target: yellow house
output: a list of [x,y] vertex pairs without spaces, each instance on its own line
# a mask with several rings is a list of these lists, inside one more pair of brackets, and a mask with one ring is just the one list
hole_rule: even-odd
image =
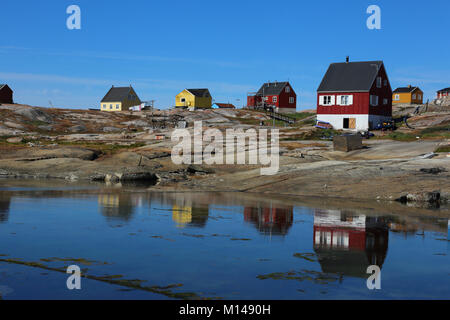
[[179,93],[176,97],[176,102],[175,106],[183,108],[196,109],[196,108],[203,109],[211,108],[212,104],[212,98],[210,93],[208,89],[186,89]]
[[132,87],[133,86],[125,87],[116,87],[112,86],[112,87],[101,101],[101,111],[107,111],[111,112],[122,111],[128,111],[130,107],[136,106],[141,104],[141,101]]
[[407,87],[401,87],[394,90],[392,100],[393,100],[393,104],[423,104],[423,91],[418,88],[420,87],[414,87],[410,85]]

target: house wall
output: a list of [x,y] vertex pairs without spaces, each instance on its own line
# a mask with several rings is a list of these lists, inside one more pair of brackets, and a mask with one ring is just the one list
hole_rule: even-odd
[[114,112],[117,111],[122,111],[122,102],[118,101],[116,102],[102,102],[101,105],[101,110],[104,111]]
[[438,92],[437,94],[437,98],[440,98],[449,96],[449,92]]
[[136,106],[141,104],[142,103],[141,101],[134,90],[134,89],[131,88],[131,90],[130,94],[134,95],[137,98],[133,100],[128,99],[128,96],[123,102],[122,100],[121,111],[128,111],[130,107]]
[[0,103],[11,104],[13,104],[13,92],[9,87],[5,86],[0,91]]
[[[195,105],[195,96],[186,90],[184,90],[176,96],[176,102],[175,106],[178,107],[194,107]],[[185,102],[181,102],[182,97],[183,98],[185,99]]]
[[317,121],[322,121],[330,123],[335,130],[340,130],[344,129],[344,118],[352,119],[351,118],[356,119],[356,125],[355,129],[347,129],[345,130],[360,131],[365,131],[369,129],[369,114],[317,114]]
[[194,103],[195,108],[202,108],[206,109],[207,108],[211,108],[212,104],[212,97],[195,97],[195,105]]
[[[286,91],[286,86],[280,94],[278,98],[279,101],[278,106],[281,109],[292,109],[296,110],[297,96],[295,92],[291,86],[289,84],[290,90],[289,94]],[[289,100],[292,96],[294,98],[294,102],[292,103],[291,104]]]
[[[184,90],[176,96],[176,102],[175,106],[178,107],[199,108],[211,108],[212,104],[212,97],[197,97],[192,94],[188,91]],[[185,103],[181,102],[182,97],[183,98],[187,101]]]
[[[377,83],[376,78],[370,91],[370,95],[374,95],[378,96],[378,100],[379,102],[378,106],[369,106],[369,114],[373,115],[377,115],[389,117],[392,117],[392,89],[383,65],[377,76],[381,76],[382,82],[381,88],[377,88]],[[387,99],[387,104],[383,104],[383,99]],[[387,80],[387,84],[384,86],[384,80]]]
[[[332,93],[320,92],[317,97],[317,114],[369,114],[369,93],[367,92],[358,93],[352,92]],[[338,101],[337,96],[341,95],[353,95],[353,104],[348,106],[343,106],[337,105]],[[330,96],[335,96],[335,105],[323,106],[319,104],[320,96]]]

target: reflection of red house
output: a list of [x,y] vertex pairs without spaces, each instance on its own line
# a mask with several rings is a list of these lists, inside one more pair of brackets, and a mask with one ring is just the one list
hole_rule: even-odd
[[293,222],[293,208],[263,208],[245,207],[244,212],[244,220],[255,225],[260,232],[265,234],[280,235],[286,235]]
[[313,236],[314,250],[317,255],[322,268],[323,272],[336,273],[357,277],[367,277],[366,270],[369,265],[377,265],[381,268],[384,262],[387,252],[389,235],[387,225],[383,217],[369,217],[359,214],[328,210],[317,210],[314,217],[314,238]]

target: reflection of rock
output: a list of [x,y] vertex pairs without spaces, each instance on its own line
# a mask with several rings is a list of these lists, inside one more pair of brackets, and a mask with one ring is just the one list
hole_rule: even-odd
[[369,217],[359,214],[346,212],[327,210],[317,210],[314,217],[314,250],[317,255],[323,271],[327,273],[337,273],[354,277],[368,278],[368,274],[366,273],[368,265],[378,265],[381,269],[387,253],[389,232],[385,218],[381,217]]
[[99,205],[101,209],[101,212],[105,217],[113,219],[130,220],[134,212],[134,208],[135,206],[132,201],[130,194],[105,194],[99,195],[98,200]]
[[259,207],[258,208],[252,207],[246,207],[244,210],[244,220],[253,224],[260,232],[264,234],[277,235],[286,235],[293,222],[293,211],[292,207],[288,208],[271,208],[267,207],[263,208]]
[[2,195],[1,197],[0,195],[0,223],[8,221],[9,217],[10,201],[11,197]]

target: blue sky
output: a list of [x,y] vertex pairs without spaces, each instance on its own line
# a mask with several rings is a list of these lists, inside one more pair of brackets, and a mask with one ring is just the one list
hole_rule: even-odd
[[[419,86],[425,91],[425,99],[433,99],[436,90],[450,86],[450,69],[449,60],[450,0],[419,1],[409,0],[358,1],[354,0],[301,1],[297,0],[273,1],[260,0],[222,1],[211,0],[171,1],[135,0],[125,1],[79,0],[30,1],[16,0],[3,0],[0,15],[1,38],[0,43],[0,83],[7,83],[15,90],[15,102],[41,106],[50,106],[49,100],[55,107],[78,108],[99,107],[99,102],[112,85],[133,85],[142,100],[156,99],[156,107],[165,108],[174,105],[174,96],[185,88],[208,87],[217,102],[230,102],[242,107],[248,91],[257,91],[264,81],[290,81],[298,95],[298,109],[315,108],[315,92],[329,64],[344,61],[348,54],[352,61],[373,60],[384,60],[393,88],[410,84]],[[373,4],[381,7],[381,30],[370,30],[366,27],[367,7]],[[81,8],[81,30],[68,30],[66,8],[74,3]]]

